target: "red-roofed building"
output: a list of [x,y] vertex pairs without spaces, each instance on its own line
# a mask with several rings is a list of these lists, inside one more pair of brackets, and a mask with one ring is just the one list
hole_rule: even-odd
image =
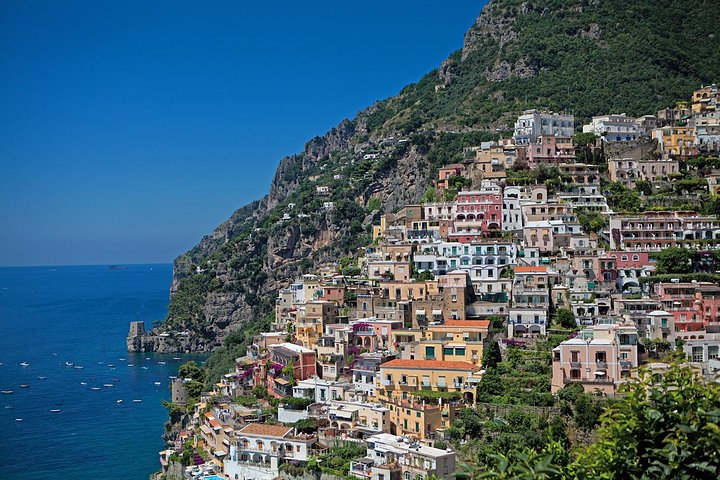
[[454,392],[461,393],[468,403],[474,402],[475,380],[480,377],[473,377],[473,373],[479,370],[478,366],[465,361],[448,361],[424,359],[395,359],[380,365],[379,375],[376,376],[377,380],[376,390],[379,398],[390,401],[407,400],[415,391],[424,390]]

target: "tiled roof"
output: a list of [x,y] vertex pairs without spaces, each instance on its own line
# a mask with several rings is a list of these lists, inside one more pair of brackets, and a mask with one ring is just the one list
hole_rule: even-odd
[[259,423],[250,423],[238,432],[239,436],[243,434],[268,437],[276,437],[281,438],[288,434],[292,429],[284,426],[263,424]]
[[395,359],[380,365],[381,368],[406,368],[429,369],[452,370],[467,370],[471,371],[476,369],[477,367],[471,363],[459,361],[420,360],[400,359]]
[[526,273],[546,273],[547,271],[547,267],[545,266],[516,266],[514,269],[515,272]]
[[489,328],[490,322],[489,320],[447,320],[444,324],[445,326],[454,327],[472,327]]

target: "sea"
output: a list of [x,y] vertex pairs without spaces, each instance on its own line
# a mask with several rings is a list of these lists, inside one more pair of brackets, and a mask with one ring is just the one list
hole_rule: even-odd
[[170,264],[115,266],[75,266],[0,268],[0,391],[0,405],[0,479],[76,480],[81,479],[147,479],[150,473],[159,469],[158,452],[164,449],[162,436],[167,415],[161,400],[170,398],[169,382],[181,363],[190,359],[203,362],[204,356],[168,354],[128,354],[125,341],[130,321],[144,321],[147,329],[166,315],[172,271]]

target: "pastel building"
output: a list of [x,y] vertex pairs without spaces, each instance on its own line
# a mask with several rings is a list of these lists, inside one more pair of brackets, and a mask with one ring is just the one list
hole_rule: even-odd
[[554,394],[571,382],[579,382],[589,394],[599,390],[608,395],[616,394],[621,383],[630,378],[631,370],[639,365],[637,352],[638,334],[637,329],[634,325],[600,324],[582,330],[577,337],[564,341],[553,350],[553,373],[551,390]]
[[554,113],[552,112],[542,112],[534,109],[524,111],[515,122],[513,138],[516,144],[528,144],[533,143],[542,135],[565,137],[571,137],[574,133],[574,120],[572,115]]
[[591,123],[583,126],[583,133],[593,133],[598,136],[603,140],[609,142],[615,142],[636,140],[641,134],[638,127],[637,120],[623,113],[621,114],[612,114],[592,117]]

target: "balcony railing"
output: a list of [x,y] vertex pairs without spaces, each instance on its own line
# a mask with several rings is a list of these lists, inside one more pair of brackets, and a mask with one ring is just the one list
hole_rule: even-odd
[[621,361],[619,362],[622,370],[628,370],[631,368],[632,364],[631,362],[627,361]]
[[608,362],[599,360],[597,361],[596,362],[596,368],[600,370],[606,370],[607,368],[607,363]]

